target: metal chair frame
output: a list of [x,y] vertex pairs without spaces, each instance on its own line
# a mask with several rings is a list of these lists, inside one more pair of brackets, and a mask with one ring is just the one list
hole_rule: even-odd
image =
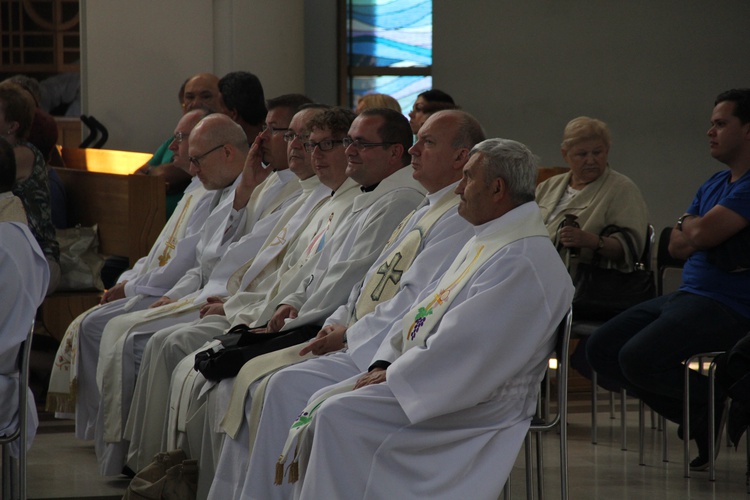
[[709,481],[715,481],[715,471],[716,441],[714,432],[715,426],[715,357],[725,352],[723,351],[716,351],[714,352],[699,353],[690,357],[685,361],[684,374],[683,432],[684,444],[684,478],[690,478],[690,405],[689,386],[690,364],[695,361],[699,361],[701,371],[704,358],[710,358],[708,373],[709,380],[708,409]]
[[[0,445],[2,449],[2,498],[12,498],[14,484],[17,483],[18,496],[19,500],[25,500],[27,496],[26,471],[27,459],[28,399],[29,369],[34,322],[32,321],[27,338],[21,345],[18,357],[19,385],[19,408],[18,412],[19,418],[19,425],[10,435],[0,436]],[[19,455],[17,459],[10,456],[9,444],[17,440],[19,441]],[[17,475],[16,481],[12,480],[16,469]]]
[[[526,484],[527,498],[533,500],[534,496],[533,491],[532,434],[536,434],[536,458],[537,490],[539,500],[544,499],[543,470],[543,449],[542,434],[559,428],[560,440],[560,464],[561,500],[567,500],[569,495],[568,476],[567,421],[568,395],[569,349],[572,321],[572,308],[566,314],[557,329],[557,342],[554,356],[558,361],[557,374],[557,412],[553,418],[545,418],[533,421],[525,438]],[[509,499],[509,480],[505,490],[505,498]]]
[[[591,440],[592,444],[598,444],[598,383],[596,371],[592,371],[591,414]],[[645,248],[639,259],[641,263],[645,265],[647,269],[651,269],[654,242],[655,240],[655,230],[653,224],[648,224],[647,229],[647,235]],[[626,419],[627,409],[626,405],[627,393],[624,388],[620,392],[621,441],[621,448],[623,451],[627,450],[627,430]],[[580,338],[590,336],[594,329],[605,322],[582,321],[577,324],[574,321],[573,328],[573,335]],[[614,393],[610,393],[610,418],[615,419],[615,410]],[[657,294],[661,295],[659,287],[661,283],[657,275]],[[576,331],[576,326],[583,329]]]

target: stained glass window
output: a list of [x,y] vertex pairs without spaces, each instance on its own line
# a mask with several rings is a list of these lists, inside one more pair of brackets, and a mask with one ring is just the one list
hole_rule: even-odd
[[347,0],[347,65],[346,82],[349,104],[353,107],[361,96],[370,93],[385,93],[397,99],[405,113],[410,110],[418,94],[430,88],[432,84],[431,72],[432,58],[432,0]]

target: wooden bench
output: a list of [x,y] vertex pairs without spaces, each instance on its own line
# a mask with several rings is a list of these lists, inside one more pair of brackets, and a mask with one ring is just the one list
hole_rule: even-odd
[[[165,224],[166,213],[164,180],[160,177],[103,173],[106,163],[83,163],[67,164],[78,168],[65,168],[53,167],[61,179],[66,191],[68,218],[69,225],[91,226],[97,223],[99,238],[99,252],[104,256],[116,255],[128,257],[131,266],[141,257],[147,254]],[[102,293],[97,291],[73,291],[69,292],[57,292],[46,298],[43,304],[41,318],[48,332],[59,341],[72,320],[82,312],[98,303]],[[137,160],[142,162],[135,167],[127,166],[130,172],[144,163],[139,156]]]

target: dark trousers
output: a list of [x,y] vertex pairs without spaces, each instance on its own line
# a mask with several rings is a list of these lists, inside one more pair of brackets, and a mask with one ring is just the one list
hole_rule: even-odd
[[[606,323],[591,336],[587,345],[587,358],[594,370],[606,377],[616,381],[664,417],[681,424],[684,393],[684,359],[701,352],[728,350],[750,330],[750,320],[717,301],[688,292],[676,292],[643,303],[624,312]],[[693,371],[690,375],[691,431],[706,418],[708,401],[708,378]]]

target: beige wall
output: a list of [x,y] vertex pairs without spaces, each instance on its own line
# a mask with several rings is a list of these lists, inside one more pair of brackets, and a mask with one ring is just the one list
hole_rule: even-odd
[[[750,85],[750,66],[746,62],[746,28],[750,19],[750,1],[658,0],[529,0],[524,2],[467,0],[463,2],[434,2],[434,85],[452,94],[461,105],[480,119],[490,136],[512,137],[529,145],[547,165],[561,164],[559,145],[562,128],[569,119],[583,114],[601,118],[611,126],[614,142],[610,157],[612,167],[631,177],[641,188],[657,228],[671,223],[688,205],[698,185],[721,166],[709,157],[705,133],[714,96],[726,88]],[[220,75],[233,70],[252,70],[262,79],[268,97],[288,92],[303,92],[327,103],[336,98],[335,0],[213,0],[115,0],[103,1],[81,0],[84,35],[83,84],[84,112],[93,114],[110,128],[109,147],[151,151],[168,136],[180,114],[175,93],[184,77],[206,69]]]
[[631,177],[639,185],[650,208],[652,221],[658,228],[672,223],[687,208],[699,184],[722,166],[709,156],[706,132],[715,94],[730,87],[750,86],[750,67],[747,63],[747,27],[750,20],[750,2],[739,0],[708,2],[701,0],[620,1],[614,0],[549,0],[480,2],[471,0],[459,3],[434,2],[434,85],[452,94],[461,105],[483,123],[489,136],[507,137],[526,143],[548,165],[562,164],[559,147],[563,127],[573,116],[590,115],[607,121],[614,137],[609,161],[613,168]]
[[303,17],[302,0],[275,0],[271,2],[260,0],[113,0],[103,1],[81,0],[82,30],[82,104],[84,113],[93,115],[109,128],[110,138],[105,147],[141,151],[153,151],[171,134],[181,113],[176,95],[181,82],[190,75],[205,71],[213,72],[219,76],[235,70],[252,71],[262,80],[266,97],[304,90]]

